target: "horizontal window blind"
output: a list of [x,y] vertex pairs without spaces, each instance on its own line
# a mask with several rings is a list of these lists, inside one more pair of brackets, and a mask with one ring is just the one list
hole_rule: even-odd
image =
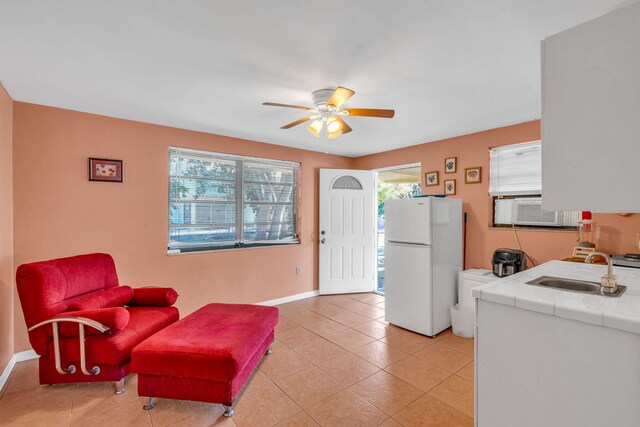
[[298,242],[296,209],[299,171],[299,163],[230,155],[198,150],[170,147],[169,152],[169,236],[168,249],[188,251]]
[[541,141],[497,147],[490,150],[490,192],[492,196],[540,195],[542,191],[541,172]]

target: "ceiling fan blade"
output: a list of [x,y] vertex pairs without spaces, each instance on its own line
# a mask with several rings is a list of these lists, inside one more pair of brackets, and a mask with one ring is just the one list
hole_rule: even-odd
[[377,109],[350,108],[343,111],[348,113],[349,116],[362,116],[367,117],[388,118],[393,118],[395,114],[395,110]]
[[312,110],[312,108],[311,107],[307,107],[295,105],[285,104],[275,103],[269,102],[265,102],[261,105],[272,106],[280,107],[293,108],[307,110]]
[[303,118],[288,124],[281,127],[281,129],[288,129],[292,127],[296,126],[305,122],[312,119],[315,116],[309,116],[304,118]]
[[339,86],[335,90],[327,102],[327,104],[338,108],[347,100],[356,93],[352,90],[344,87]]

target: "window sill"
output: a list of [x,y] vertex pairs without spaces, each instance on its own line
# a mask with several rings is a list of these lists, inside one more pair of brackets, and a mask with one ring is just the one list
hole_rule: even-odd
[[182,252],[175,252],[168,250],[167,253],[168,256],[174,256],[187,255],[209,253],[224,252],[231,251],[246,250],[261,249],[270,248],[287,247],[296,246],[301,244],[301,242],[291,242],[293,243],[288,243],[272,244],[264,245],[248,246],[233,248],[208,249],[198,250],[194,250]]
[[[578,228],[569,229],[565,228],[559,228],[537,227],[520,227],[516,226],[515,229],[517,231],[528,231],[543,232],[566,233],[574,233],[578,232]],[[514,227],[509,226],[505,227],[489,226],[488,229],[490,230],[513,231]]]

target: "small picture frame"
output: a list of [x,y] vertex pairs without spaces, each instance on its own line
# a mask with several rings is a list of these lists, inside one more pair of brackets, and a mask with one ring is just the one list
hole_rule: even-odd
[[457,171],[457,157],[452,157],[448,158],[445,158],[445,172],[443,173],[447,174],[456,173]]
[[89,181],[119,182],[123,182],[123,160],[93,158],[89,158]]
[[425,186],[429,187],[430,186],[435,186],[439,185],[439,172],[437,171],[433,171],[429,172],[425,172]]
[[470,168],[465,168],[465,184],[477,184],[482,182],[482,168],[480,167],[472,167]]
[[444,194],[447,195],[456,195],[456,180],[454,179],[447,179],[449,180],[444,180]]

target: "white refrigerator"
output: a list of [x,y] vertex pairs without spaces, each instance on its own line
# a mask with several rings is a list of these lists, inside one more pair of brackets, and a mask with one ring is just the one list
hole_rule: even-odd
[[429,198],[397,199],[386,201],[384,206],[385,224],[385,246],[384,250],[385,280],[385,318],[390,323],[429,336],[433,336],[451,326],[450,305],[455,304],[457,295],[457,277],[462,268],[462,204],[460,199],[427,197]]

